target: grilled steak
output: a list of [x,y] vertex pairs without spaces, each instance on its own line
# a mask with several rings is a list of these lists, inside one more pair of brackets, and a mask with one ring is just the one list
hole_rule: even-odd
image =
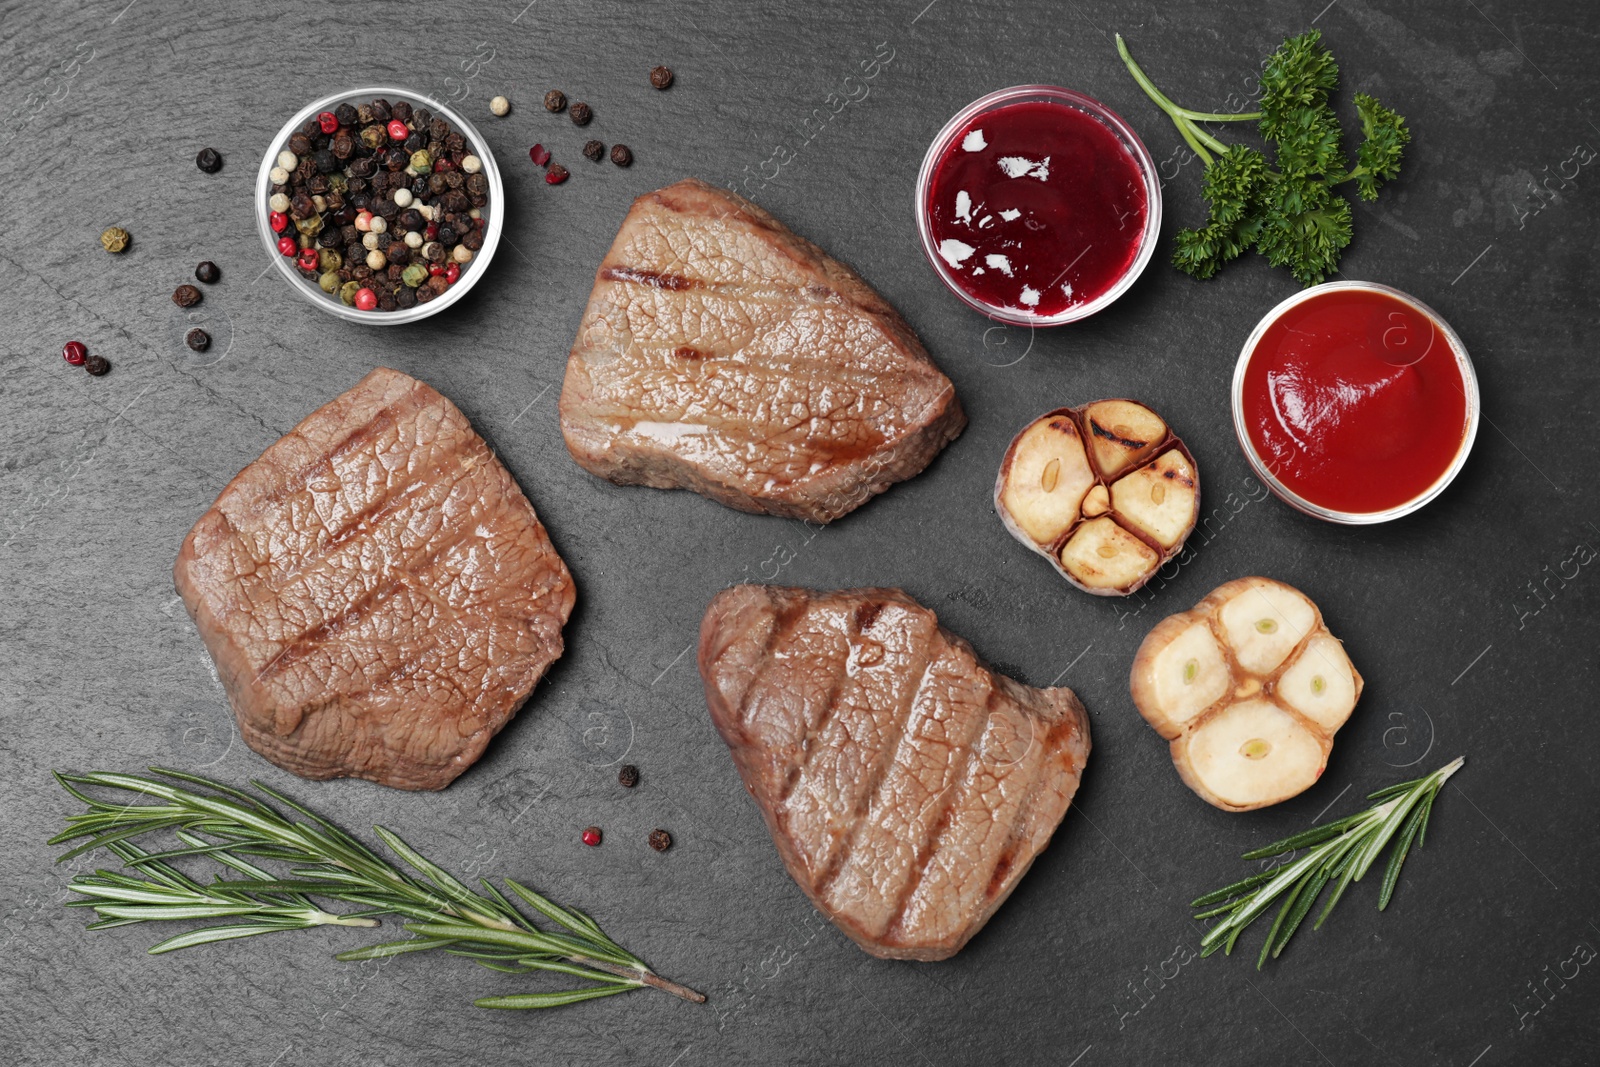
[[824,522],[843,516],[896,482],[915,476],[964,428],[966,420],[949,380],[936,368],[903,318],[855,274],[748,201],[697,180],[686,180],[637,199],[603,261],[569,359],[560,404],[562,430],[570,452],[583,468],[619,484],[691,489],[735,509]]
[[477,759],[563,649],[561,631],[574,603],[574,584],[525,496],[458,409],[431,387],[394,370],[380,369],[312,414],[237,475],[185,538],[174,571],[176,585],[216,664],[246,743],[279,766],[307,778],[358,777],[405,789],[442,789]]
[[1075,795],[1090,746],[1087,714],[1070,688],[1034,689],[989,671],[966,642],[940,628],[934,614],[897,589],[867,589],[820,593],[795,588],[741,584],[715,597],[702,623],[698,655],[711,716],[762,813],[789,873],[821,911],[866,951],[878,957],[935,960],[952,956],[988,921],[1045,846]]

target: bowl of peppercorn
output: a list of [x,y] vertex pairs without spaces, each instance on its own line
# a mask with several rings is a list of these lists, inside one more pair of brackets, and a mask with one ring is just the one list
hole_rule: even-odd
[[284,125],[264,157],[257,180],[257,226],[272,261],[296,291],[324,310],[348,320],[376,325],[402,324],[430,316],[461,299],[485,271],[501,238],[504,189],[495,159],[478,131],[456,111],[423,95],[387,86],[334,93],[306,106]]

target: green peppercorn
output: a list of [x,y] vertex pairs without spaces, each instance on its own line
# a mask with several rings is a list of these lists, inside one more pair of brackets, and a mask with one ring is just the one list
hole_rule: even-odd
[[413,263],[406,267],[402,274],[402,282],[411,288],[415,288],[424,283],[429,278],[429,273],[426,267],[419,263]]
[[343,284],[339,290],[339,297],[342,303],[348,306],[354,306],[356,294],[362,286],[358,281],[352,280]]
[[426,149],[421,149],[411,154],[409,167],[419,174],[430,172],[432,167],[432,157]]
[[343,257],[338,251],[332,248],[324,248],[319,254],[319,269],[324,272],[337,272],[343,265]]
[[120,227],[112,227],[105,230],[100,237],[100,241],[107,252],[114,253],[121,253],[127,248],[131,238],[129,232]]
[[331,294],[339,290],[341,286],[341,281],[337,270],[330,270],[320,275],[318,282],[319,286],[324,291]]
[[295,219],[294,224],[296,228],[301,234],[310,235],[315,235],[321,231],[323,224],[321,216],[317,214],[311,214],[305,218]]
[[348,188],[348,180],[345,174],[341,171],[338,171],[328,176],[328,184],[330,191],[343,193]]
[[369,149],[376,150],[388,142],[387,134],[383,127],[376,125],[370,125],[360,131],[360,140]]

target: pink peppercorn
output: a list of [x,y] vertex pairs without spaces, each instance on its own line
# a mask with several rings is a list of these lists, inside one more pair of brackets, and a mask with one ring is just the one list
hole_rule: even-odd
[[403,141],[409,136],[410,131],[406,124],[399,120],[392,120],[387,125],[387,133],[391,140],[398,141]]
[[459,265],[455,263],[451,263],[445,270],[444,275],[447,283],[452,285],[459,280],[460,274],[460,269]]
[[378,302],[376,293],[371,288],[360,288],[355,295],[354,302],[357,309],[365,311],[370,311],[376,308]]
[[274,211],[269,214],[270,225],[273,231],[280,234],[286,230],[289,224],[289,218],[285,213]]
[[324,134],[332,134],[336,132],[339,126],[338,118],[333,113],[328,111],[324,111],[318,115],[318,119],[319,127]]
[[545,166],[550,160],[550,152],[540,144],[536,144],[530,148],[529,154],[532,162],[541,167]]
[[277,247],[280,253],[287,257],[292,257],[296,255],[299,249],[295,239],[288,236],[284,236],[279,239],[277,243]]
[[601,842],[602,838],[602,831],[597,827],[592,826],[582,830],[581,839],[585,845],[592,847],[598,846]]
[[297,264],[303,271],[316,271],[319,265],[319,254],[317,248],[307,248],[300,250],[297,259]]
[[72,366],[82,366],[87,358],[87,350],[85,345],[78,341],[69,341],[64,347],[62,352],[64,360]]

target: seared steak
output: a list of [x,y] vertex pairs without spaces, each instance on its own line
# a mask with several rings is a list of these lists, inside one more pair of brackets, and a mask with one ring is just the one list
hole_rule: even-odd
[[561,631],[576,597],[570,575],[520,488],[455,406],[431,387],[394,370],[380,369],[312,414],[237,475],[185,538],[174,571],[176,585],[216,664],[246,743],[279,766],[307,778],[358,777],[405,789],[442,789],[477,759],[563,649]]
[[848,513],[890,485],[918,474],[966,424],[949,380],[936,368],[903,318],[855,274],[745,199],[697,180],[685,180],[636,200],[603,262],[569,358],[560,405],[562,430],[570,452],[583,468],[619,484],[689,489],[740,510],[827,522]]
[[989,671],[966,642],[940,628],[934,614],[897,589],[866,589],[821,593],[796,588],[741,584],[715,597],[702,622],[698,655],[711,716],[762,813],[789,873],[821,911],[866,951],[878,957],[935,960],[953,955],[985,924],[1045,847],[1075,794],[1090,747],[1087,715],[1068,688],[1035,689]]

